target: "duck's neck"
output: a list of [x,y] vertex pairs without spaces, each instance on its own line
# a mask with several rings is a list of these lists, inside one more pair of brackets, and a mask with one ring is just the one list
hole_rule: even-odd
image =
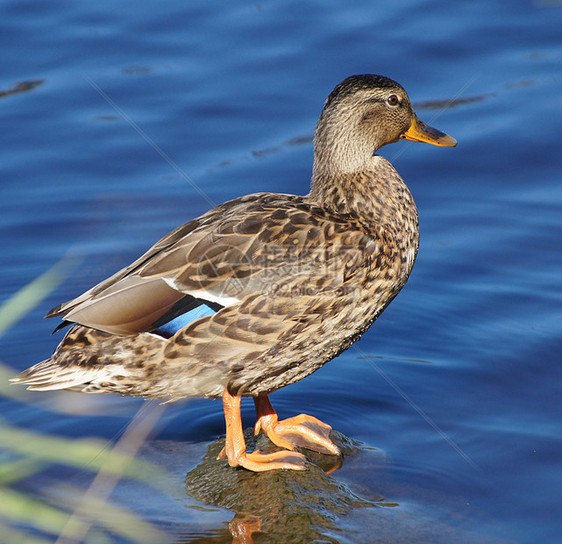
[[417,210],[412,196],[407,186],[391,164],[381,156],[374,155],[364,169],[351,173],[342,172],[336,173],[321,167],[315,163],[309,199],[323,207],[339,214],[350,214],[359,218],[363,224],[377,226],[396,232],[409,232],[417,237],[418,225]]

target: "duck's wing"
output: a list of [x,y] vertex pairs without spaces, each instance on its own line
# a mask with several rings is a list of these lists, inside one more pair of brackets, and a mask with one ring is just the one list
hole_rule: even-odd
[[247,297],[294,285],[304,288],[311,284],[316,289],[340,285],[354,268],[348,261],[358,258],[353,252],[337,250],[342,245],[352,245],[363,254],[375,251],[375,247],[367,247],[371,242],[356,225],[324,215],[322,211],[306,203],[302,196],[257,194],[230,201],[171,232],[132,264],[75,299],[53,309],[47,316],[62,316],[66,320],[114,334],[124,335],[153,330],[170,320],[204,304],[216,310],[239,303]]

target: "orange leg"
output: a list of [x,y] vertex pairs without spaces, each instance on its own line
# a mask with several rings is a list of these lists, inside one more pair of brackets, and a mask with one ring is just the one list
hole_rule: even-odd
[[278,422],[278,417],[267,396],[254,397],[257,416],[257,420],[254,431],[257,435],[261,429],[271,441],[278,446],[293,451],[297,446],[302,447],[321,453],[336,455],[342,455],[339,449],[329,438],[330,426],[311,416],[303,414]]
[[230,467],[241,466],[249,470],[257,472],[278,469],[285,469],[304,470],[304,456],[295,452],[288,453],[282,451],[266,454],[256,451],[252,453],[246,453],[246,446],[243,434],[240,409],[241,405],[241,396],[231,395],[226,389],[223,394],[223,402],[226,424],[226,442],[224,450],[219,454],[219,458],[227,457]]

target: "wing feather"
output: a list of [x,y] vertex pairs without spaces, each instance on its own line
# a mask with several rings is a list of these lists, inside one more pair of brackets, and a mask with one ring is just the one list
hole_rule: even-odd
[[336,260],[349,258],[349,252],[339,252],[338,244],[365,246],[368,240],[363,229],[354,222],[326,216],[326,212],[307,203],[302,196],[257,194],[230,201],[180,227],[159,241],[135,262],[77,298],[53,309],[47,316],[62,316],[67,320],[110,333],[125,335],[148,331],[168,317],[175,317],[185,307],[194,307],[193,299],[227,307],[256,294],[265,293],[285,282],[295,285],[331,288],[344,281],[345,266]]

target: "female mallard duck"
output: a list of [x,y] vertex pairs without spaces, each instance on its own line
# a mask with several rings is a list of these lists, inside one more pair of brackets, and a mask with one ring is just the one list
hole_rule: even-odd
[[248,195],[223,204],[171,232],[136,261],[77,298],[52,309],[46,317],[60,316],[73,325],[51,357],[12,378],[34,390],[64,389],[92,393],[110,393],[173,400],[191,396],[222,397],[226,422],[226,446],[221,454],[232,467],[239,466],[255,471],[304,468],[304,457],[297,452],[247,453],[240,416],[241,396],[252,396],[257,410],[256,434],[261,429],[274,444],[291,451],[299,446],[325,453],[340,454],[328,437],[331,427],[311,416],[302,415],[279,422],[267,395],[307,376],[349,347],[363,334],[404,286],[416,258],[419,235],[417,209],[407,186],[389,162],[374,153],[383,145],[406,139],[442,146],[456,146],[456,140],[422,123],[415,115],[405,90],[394,81],[378,75],[359,75],[346,78],[328,97],[315,131],[314,144],[315,153],[311,189],[307,196],[264,193]]

